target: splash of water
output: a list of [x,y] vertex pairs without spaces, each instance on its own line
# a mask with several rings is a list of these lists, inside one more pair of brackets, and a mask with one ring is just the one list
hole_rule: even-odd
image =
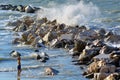
[[75,24],[80,25],[82,25],[88,23],[92,20],[99,17],[100,15],[100,11],[97,6],[93,5],[93,3],[89,2],[91,3],[86,3],[82,1],[77,2],[79,3],[71,4],[65,4],[61,6],[56,7],[58,6],[56,6],[53,8],[54,7],[50,8],[44,9],[44,11],[38,11],[37,16],[37,18],[46,17],[50,20],[52,20],[57,19],[58,23],[64,23],[68,25],[77,25]]

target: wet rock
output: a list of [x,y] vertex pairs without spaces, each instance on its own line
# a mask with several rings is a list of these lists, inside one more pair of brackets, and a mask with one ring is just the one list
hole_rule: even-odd
[[66,25],[65,24],[61,24],[57,26],[57,30],[63,30],[64,29]]
[[40,56],[42,55],[38,53],[40,52],[36,52],[34,53],[33,53],[29,56],[32,58],[41,62],[45,62],[49,59],[48,58],[47,56]]
[[34,13],[35,11],[35,9],[31,6],[30,5],[25,7],[25,12],[30,13]]
[[54,31],[50,31],[43,37],[43,41],[47,42],[51,41],[57,37],[57,33]]
[[38,35],[33,41],[31,44],[32,46],[36,48],[41,47],[45,47],[43,43],[43,41]]
[[108,75],[109,74],[103,73],[94,73],[94,79],[92,80],[104,80]]
[[89,74],[85,75],[85,78],[89,78],[90,79],[94,78],[94,73]]
[[7,10],[18,11],[22,12],[33,13],[41,9],[41,8],[29,6],[17,5],[13,5],[10,4],[6,5],[0,5],[0,10]]
[[10,56],[15,57],[21,56],[22,55],[18,52],[14,50],[11,52],[10,51]]
[[[86,45],[86,42],[80,40],[76,40],[78,41],[75,41],[75,46],[74,44],[73,52],[76,52],[72,55],[74,56],[78,55],[79,57],[80,53],[81,52],[82,52]],[[76,55],[76,53],[77,53],[77,54]]]
[[[110,55],[110,62],[109,63],[116,66],[116,67],[120,67],[120,59],[119,52],[112,52]],[[117,53],[117,54],[116,55],[116,53]]]
[[95,61],[91,63],[88,67],[86,72],[88,73],[86,74],[93,73],[98,73],[100,68],[101,67],[107,64],[106,63],[106,62],[102,60],[98,61],[100,60],[96,61]]
[[[8,26],[21,26],[19,25],[23,22],[19,20],[13,22],[9,22],[5,25]],[[14,30],[13,29],[13,31],[14,31]]]
[[109,54],[113,51],[115,51],[120,50],[118,48],[105,45],[105,46],[102,47],[99,53],[102,54]]
[[[35,37],[37,37],[34,33],[31,32],[28,36],[27,39],[27,41],[25,41],[26,46],[27,45],[31,45],[33,43],[34,45],[34,42],[32,41],[36,41],[38,39]],[[36,38],[37,39],[36,40],[35,39]]]
[[87,49],[89,50],[86,49],[85,48],[81,54],[80,53],[79,60],[86,63],[90,61],[93,57],[99,54],[98,52],[100,52],[98,50],[94,49]]
[[110,61],[110,57],[109,59],[110,54],[100,54],[98,55],[93,57],[93,59],[104,60],[107,62]]
[[67,32],[66,34],[62,34],[60,37],[60,40],[73,40],[73,34],[71,33],[68,34]]
[[97,31],[98,37],[98,39],[102,39],[101,40],[105,38],[105,36],[106,32],[104,28],[102,28]]
[[101,47],[105,45],[103,42],[103,41],[96,39],[98,40],[94,40],[93,43],[93,45],[97,47]]
[[27,30],[27,26],[23,23],[21,23],[20,26],[15,27],[13,30],[17,32],[22,32]]
[[45,64],[46,60],[45,58],[40,56],[41,55],[37,55],[37,60],[41,62],[44,62]]
[[115,34],[111,31],[107,31],[109,32],[106,32],[105,37],[108,37],[113,35]]
[[111,74],[104,79],[105,80],[119,80],[120,79],[120,75],[117,73],[113,73]]
[[25,16],[25,18],[24,16],[22,21],[25,25],[30,26],[33,22],[34,24],[34,21],[31,17],[27,16]]
[[25,11],[24,6],[20,5],[19,4],[16,8],[17,11],[24,12]]
[[40,19],[42,18],[36,20],[36,24],[40,26],[48,21],[46,17],[44,18]]
[[76,34],[76,39],[81,40],[87,41],[90,40],[90,41],[93,40],[94,40],[98,37],[96,32],[93,30],[85,30],[84,32],[80,32],[77,36]]
[[12,44],[17,44],[21,43],[21,39],[17,38],[15,38],[12,42]]
[[22,41],[26,41],[25,42],[28,40],[28,36],[31,32],[31,30],[29,29],[25,31],[24,31],[21,36]]
[[113,65],[105,65],[101,67],[99,72],[102,73],[114,73],[116,71],[116,67]]
[[116,34],[109,36],[106,38],[105,39],[106,42],[116,43],[120,43],[120,35],[114,35]]
[[41,55],[40,56],[46,60],[50,59],[49,58],[49,55],[47,53],[43,52],[39,54]]
[[46,75],[50,75],[53,76],[58,74],[60,72],[50,67],[46,67],[48,68],[45,68],[45,73]]

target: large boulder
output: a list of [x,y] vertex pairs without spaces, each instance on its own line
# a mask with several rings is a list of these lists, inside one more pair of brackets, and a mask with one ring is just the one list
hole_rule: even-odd
[[82,32],[81,31],[78,35],[77,34],[75,38],[79,40],[85,40],[83,41],[90,40],[94,40],[98,37],[97,33],[93,30],[86,30]]
[[71,49],[73,57],[74,56],[79,56],[81,52],[85,49],[86,43],[86,42],[79,40],[75,40],[74,44],[74,48],[72,49]]
[[67,34],[63,34],[60,36],[60,40],[73,40],[73,34],[71,33],[65,33]]
[[101,67],[99,72],[102,73],[114,73],[116,71],[116,67],[113,65],[105,65]]
[[116,43],[120,43],[120,35],[113,34],[115,35],[111,35],[106,38],[105,39],[106,42]]
[[30,13],[34,13],[35,11],[34,7],[33,7],[29,5],[30,6],[26,6],[25,8],[25,12]]
[[15,27],[13,30],[17,32],[22,32],[27,30],[27,25],[26,25],[23,23],[19,24],[21,25]]
[[59,71],[54,69],[50,67],[46,67],[48,68],[45,68],[45,74],[48,75],[52,76],[57,75]]
[[48,42],[53,40],[53,39],[57,38],[57,33],[54,31],[50,31],[43,37],[43,41]]
[[28,26],[30,26],[33,22],[34,24],[34,19],[33,21],[32,17],[26,16],[24,17],[23,17],[22,21],[24,21],[22,22]]
[[104,80],[108,75],[109,74],[103,73],[94,73],[94,79],[92,80]]
[[86,72],[89,74],[90,73],[98,73],[100,68],[101,67],[107,64],[106,63],[104,60],[95,60],[95,61],[91,63],[88,67]]
[[81,62],[86,63],[90,61],[93,57],[99,54],[98,52],[100,52],[96,49],[87,49],[89,50],[85,49],[84,49],[82,53],[80,54],[79,59]]
[[105,80],[119,80],[120,79],[120,75],[117,73],[113,73],[111,74],[104,79]]
[[115,51],[120,50],[116,47],[113,47],[105,45],[101,48],[101,49],[99,53],[102,54],[109,54],[113,51]]
[[15,57],[21,56],[22,55],[18,52],[14,50],[10,52],[10,56]]

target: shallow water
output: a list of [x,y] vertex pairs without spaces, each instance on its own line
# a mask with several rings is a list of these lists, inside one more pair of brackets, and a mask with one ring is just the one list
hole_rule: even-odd
[[[79,2],[82,6],[81,8],[78,4],[77,10],[78,9],[81,11],[79,12],[74,13],[74,10],[71,9],[71,5],[75,7],[76,9],[76,6],[74,6],[79,0],[35,0],[4,0],[0,0],[0,3],[3,4],[11,4],[20,5],[18,4],[27,5],[31,4],[29,5],[37,6],[53,10],[55,10],[54,14],[55,14],[57,10],[55,9],[66,9],[66,11],[69,6],[70,7],[68,11],[70,11],[69,14],[71,16],[75,18],[73,19],[76,19],[78,24],[83,24],[79,22],[78,21],[85,21],[84,24],[94,29],[97,28],[103,28],[103,27],[109,30],[113,30],[115,32],[119,33],[120,29],[120,0],[84,0],[84,2],[83,3]],[[60,49],[54,49],[44,48],[40,48],[40,52],[44,52],[48,53],[49,56],[50,54],[50,61],[49,59],[46,63],[42,63],[33,59],[22,59],[22,67],[21,80],[87,80],[81,75],[82,71],[79,66],[77,66],[73,65],[71,56],[64,50]],[[6,26],[4,25],[6,25],[8,21],[13,21],[23,16],[28,15],[32,16],[40,14],[30,14],[22,13],[14,11],[6,11],[0,10],[0,79],[3,80],[16,80],[17,78],[17,70],[16,72],[17,63],[16,59],[11,58],[9,54],[12,50],[16,50],[20,52],[22,55],[22,57],[28,56],[35,51],[34,50],[28,46],[24,46],[12,45],[12,40],[16,37],[12,34],[14,34],[11,29],[14,27]],[[50,76],[45,76],[44,73],[44,68],[49,66],[52,67],[58,70],[59,71],[58,75],[52,77]],[[84,17],[86,13],[87,17],[85,19]],[[57,17],[62,14],[58,14],[60,15],[56,15]],[[96,15],[94,18],[93,15],[96,14]],[[70,17],[68,15],[68,17],[64,16],[66,18]],[[97,12],[95,13],[94,11],[99,11]],[[65,7],[61,7],[61,5],[63,6]],[[90,11],[89,9],[91,9],[91,13]],[[47,15],[48,17],[51,15]],[[82,18],[83,19],[78,19],[80,18]],[[67,4],[68,7],[66,7]],[[60,6],[59,7],[59,8],[56,7]],[[93,10],[96,9],[98,10]],[[77,15],[77,19],[76,17]]]

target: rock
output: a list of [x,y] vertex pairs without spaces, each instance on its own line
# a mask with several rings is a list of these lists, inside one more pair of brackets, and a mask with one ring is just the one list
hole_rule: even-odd
[[106,32],[104,28],[99,29],[97,32],[98,36],[98,40],[99,39],[103,40],[105,37]]
[[85,75],[85,78],[89,78],[90,79],[94,78],[94,73],[90,73],[92,74]]
[[49,55],[44,52],[40,53],[38,49],[36,52],[31,54],[30,57],[31,57],[41,62],[45,62],[49,59]]
[[109,74],[103,73],[94,73],[94,80],[104,80],[108,75]]
[[15,38],[12,42],[12,44],[17,44],[21,43],[21,39],[17,38]]
[[57,26],[57,30],[63,30],[64,29],[66,25],[64,24],[60,24]]
[[34,13],[35,11],[35,9],[31,6],[26,6],[25,8],[25,12],[30,13]]
[[36,24],[40,26],[48,21],[47,18],[43,18],[41,19],[42,18],[36,20]]
[[74,48],[73,47],[73,52],[79,53],[77,54],[74,53],[73,56],[78,55],[79,57],[81,51],[82,53],[83,49],[85,49],[86,43],[86,42],[79,40],[77,41],[75,41]]
[[116,66],[116,67],[120,67],[120,56],[115,55],[117,54],[113,55],[115,54],[110,54],[110,62],[109,63]]
[[31,45],[33,42],[34,40],[35,42],[36,34],[31,32],[28,36],[27,39],[27,41],[25,41],[26,46],[27,45]]
[[45,74],[48,75],[54,76],[54,75],[58,74],[59,71],[56,70],[50,67],[46,67],[48,68],[45,68]]
[[14,50],[11,52],[10,51],[10,56],[15,57],[21,56],[22,55],[18,52]]
[[106,61],[106,62],[110,61],[109,56],[111,55],[107,54],[100,54],[93,57],[93,59],[95,59],[102,60],[102,59]]
[[81,54],[80,53],[79,60],[86,63],[90,61],[93,57],[99,54],[97,50],[93,49],[87,49],[89,50],[86,49],[85,48]]
[[43,41],[47,42],[51,41],[57,37],[57,33],[54,31],[50,31],[43,37]]
[[113,73],[111,74],[104,79],[105,80],[119,80],[120,79],[120,75],[117,73]]
[[29,34],[30,36],[31,30],[29,29],[25,31],[24,31],[21,36],[21,39],[26,42],[27,41],[28,41],[29,36],[28,38]]
[[43,52],[39,55],[46,60],[50,59],[49,58],[49,55],[47,53]]
[[117,35],[113,34],[115,35],[111,35],[106,38],[105,39],[106,42],[116,43],[120,43],[120,35]]
[[20,5],[18,5],[16,9],[17,11],[24,12],[25,10],[24,11],[24,6]]
[[89,74],[90,73],[98,73],[100,68],[101,67],[107,64],[106,63],[106,62],[102,60],[98,61],[100,60],[96,61],[95,61],[90,64],[87,69],[87,73]]
[[107,33],[106,31],[105,37],[108,37],[114,35],[112,31],[108,31]]
[[21,23],[21,24],[13,29],[14,31],[18,32],[22,32],[27,30],[27,26],[23,23]]
[[84,32],[80,32],[78,35],[77,34],[75,39],[87,41],[90,40],[94,40],[98,37],[97,33],[93,30],[85,30]]
[[25,18],[24,16],[22,21],[25,25],[30,26],[33,22],[34,24],[34,21],[31,17],[27,16],[25,16]]
[[105,65],[101,67],[99,72],[102,73],[114,73],[116,71],[116,67],[113,65]]
[[109,54],[113,51],[119,50],[118,49],[118,48],[105,45],[106,46],[103,46],[99,52],[101,54]]
[[[19,20],[13,22],[9,22],[5,25],[8,26],[21,26],[19,25],[23,22]],[[14,29],[13,30],[14,32]]]
[[73,40],[73,34],[71,33],[68,34],[67,32],[66,34],[62,34],[60,37],[60,40]]
[[96,39],[98,40],[94,40],[93,43],[93,45],[97,47],[101,47],[105,45],[103,42],[103,41]]
[[32,46],[36,48],[41,47],[46,47],[43,45],[43,41],[42,40],[38,35],[33,41],[31,44]]

